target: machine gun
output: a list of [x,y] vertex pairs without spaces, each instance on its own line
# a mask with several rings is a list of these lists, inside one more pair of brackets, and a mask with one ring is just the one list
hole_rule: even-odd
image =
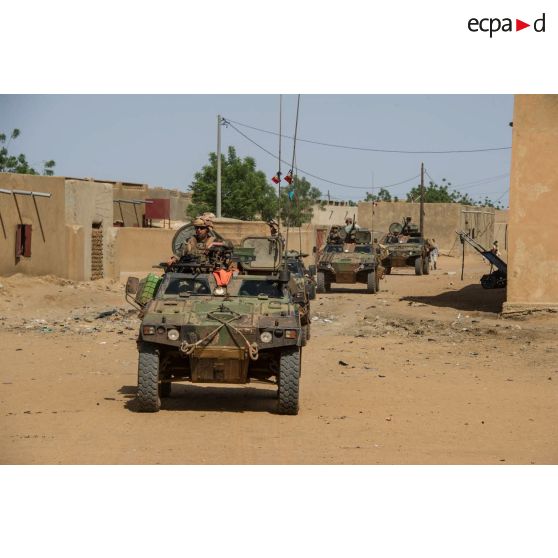
[[214,242],[200,255],[187,254],[176,260],[169,262],[162,262],[159,267],[162,267],[166,274],[170,272],[191,274],[208,273],[221,269],[229,270],[232,264],[241,265],[244,263],[254,261],[256,257],[252,250],[244,248],[234,247],[229,243],[225,242]]

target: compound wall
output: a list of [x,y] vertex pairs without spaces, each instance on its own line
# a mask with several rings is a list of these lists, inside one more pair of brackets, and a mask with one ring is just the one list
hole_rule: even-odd
[[557,247],[558,229],[557,209],[558,205],[558,95],[516,95],[514,109],[508,243],[509,254],[507,300],[504,306],[504,312],[554,308],[558,308],[558,251]]

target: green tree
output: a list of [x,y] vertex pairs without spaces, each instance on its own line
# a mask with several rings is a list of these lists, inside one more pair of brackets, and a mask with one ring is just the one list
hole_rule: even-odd
[[[424,199],[425,203],[457,203],[465,205],[480,206],[486,206],[496,208],[501,208],[500,204],[491,200],[487,197],[482,201],[476,201],[467,193],[464,194],[456,190],[451,189],[451,182],[447,182],[444,177],[441,186],[430,181],[424,192]],[[420,184],[410,190],[407,194],[407,202],[416,202],[420,201]]]
[[[274,188],[269,184],[266,176],[263,172],[256,169],[256,161],[251,157],[239,158],[234,147],[229,146],[227,157],[221,155],[221,206],[223,216],[245,220],[254,220],[260,218],[266,220],[276,216],[277,198]],[[209,163],[194,175],[194,179],[189,188],[192,193],[192,204],[188,208],[187,212],[190,217],[195,216],[207,211],[216,212],[217,155],[213,151],[209,156]]]
[[317,188],[312,186],[310,182],[304,177],[300,178],[296,175],[291,184],[281,190],[281,219],[285,225],[293,227],[300,227],[302,224],[310,222],[313,216],[313,206],[318,203],[322,195],[321,191]]
[[[30,174],[35,175],[39,174],[35,169],[30,166],[24,154],[14,155],[9,155],[9,147],[12,140],[16,140],[20,135],[20,130],[16,128],[11,132],[9,140],[5,133],[0,133],[0,164],[0,172],[11,173]],[[54,174],[55,160],[43,161],[42,175],[52,176]]]
[[392,197],[389,191],[384,188],[380,188],[377,194],[367,192],[366,197],[364,201],[368,202],[373,201],[384,201],[388,202],[392,201]]

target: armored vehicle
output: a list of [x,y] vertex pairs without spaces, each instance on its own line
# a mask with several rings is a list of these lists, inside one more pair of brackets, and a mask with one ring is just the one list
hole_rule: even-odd
[[381,245],[385,252],[382,260],[382,264],[385,269],[386,274],[390,274],[393,267],[414,267],[416,275],[430,274],[429,257],[429,247],[419,231],[418,226],[411,223],[411,217],[406,217],[402,224],[396,222],[391,224],[389,228],[389,234],[382,239]]
[[[137,343],[139,352],[137,401],[140,412],[157,412],[161,407],[161,398],[170,396],[173,382],[246,384],[252,380],[275,381],[278,387],[278,413],[294,415],[299,411],[299,381],[301,369],[301,348],[303,341],[299,305],[294,301],[288,286],[291,274],[280,266],[280,248],[277,242],[248,237],[238,249],[216,241],[205,257],[184,256],[179,261],[164,265],[165,271],[151,299],[141,307],[142,320]],[[128,278],[127,297],[139,295],[137,278]],[[177,257],[187,234],[173,240],[173,250]]]
[[341,227],[332,227],[328,236],[326,245],[317,264],[317,293],[330,292],[332,283],[343,284],[350,284],[361,283],[365,284],[368,293],[378,293],[380,280],[383,276],[383,271],[375,244],[371,243],[371,234],[369,230],[360,229],[347,232]]

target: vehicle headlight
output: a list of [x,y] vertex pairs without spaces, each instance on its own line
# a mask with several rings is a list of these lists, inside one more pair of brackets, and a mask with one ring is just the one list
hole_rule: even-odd
[[285,329],[285,338],[290,339],[296,339],[298,334],[297,330],[291,330],[287,329],[286,331]]
[[142,330],[144,335],[151,335],[155,334],[156,329],[155,326],[144,325]]
[[169,340],[174,341],[178,340],[180,335],[178,330],[176,329],[171,329],[167,331],[167,336]]
[[272,333],[267,331],[261,333],[260,338],[263,343],[268,343],[272,341]]

